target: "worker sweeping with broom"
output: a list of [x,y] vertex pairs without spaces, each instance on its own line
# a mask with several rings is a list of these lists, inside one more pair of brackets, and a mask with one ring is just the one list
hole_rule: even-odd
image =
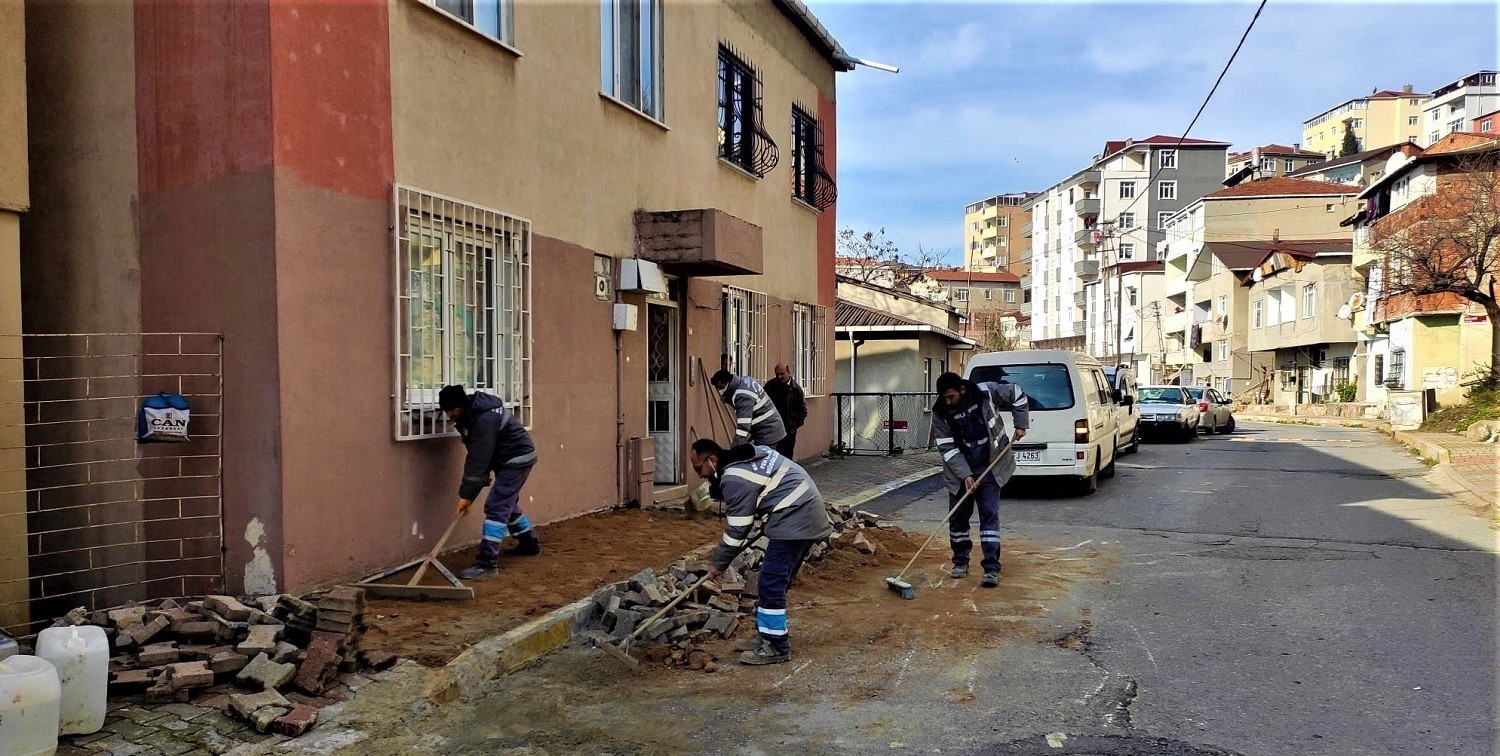
[[519,508],[519,495],[538,457],[532,439],[519,418],[505,409],[504,402],[498,397],[479,391],[468,394],[462,385],[449,385],[439,391],[439,406],[455,424],[467,452],[455,515],[462,518],[488,482],[492,471],[496,476],[484,506],[485,521],[475,563],[458,574],[465,580],[490,576],[497,572],[501,542],[509,535],[515,535],[520,543],[511,553],[518,556],[540,555],[540,544],[529,519]]
[[763,533],[768,539],[759,573],[756,619],[760,642],[740,657],[741,664],[764,665],[790,661],[791,651],[786,612],[787,588],[813,545],[833,533],[821,492],[803,468],[769,447],[742,443],[726,451],[713,439],[698,439],[690,449],[690,462],[696,474],[710,481],[714,496],[726,504],[726,526],[721,541],[710,556],[709,577],[716,581],[745,546],[756,517],[764,519]]
[[[1024,437],[1029,427],[1029,402],[1020,387],[1010,383],[975,383],[950,372],[939,376],[936,387],[940,397],[933,408],[933,432],[938,450],[942,453],[950,498],[949,535],[953,564],[951,578],[966,578],[972,550],[970,531],[976,498],[979,511],[983,576],[981,587],[996,588],[1001,567],[1000,557],[999,504],[1000,489],[1015,471],[1015,463],[1011,443]],[[1015,430],[1013,439],[1007,437],[1005,420],[1000,413],[1009,410]]]

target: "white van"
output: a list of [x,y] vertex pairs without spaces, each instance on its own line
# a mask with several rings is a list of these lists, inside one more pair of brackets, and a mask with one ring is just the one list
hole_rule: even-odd
[[1116,393],[1112,394],[1116,409],[1118,448],[1125,454],[1139,453],[1140,443],[1140,415],[1138,403],[1139,388],[1132,370],[1127,366],[1105,367],[1103,369],[1107,380]]
[[1084,495],[1097,491],[1100,478],[1113,478],[1118,447],[1118,423],[1111,385],[1097,359],[1064,350],[1018,350],[980,354],[969,360],[965,377],[976,382],[1005,382],[1019,385],[1029,399],[1030,429],[1023,440],[1014,444],[1018,476],[1069,476],[1076,479]]

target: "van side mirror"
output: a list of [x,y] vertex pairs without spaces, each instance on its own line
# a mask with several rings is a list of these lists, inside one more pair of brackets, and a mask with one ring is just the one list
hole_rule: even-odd
[[1120,400],[1120,404],[1127,407],[1133,406],[1135,402],[1134,398],[1129,396],[1125,396]]
[[1111,398],[1114,403],[1118,404],[1122,403],[1123,397],[1122,391],[1119,389],[1115,389],[1111,391]]

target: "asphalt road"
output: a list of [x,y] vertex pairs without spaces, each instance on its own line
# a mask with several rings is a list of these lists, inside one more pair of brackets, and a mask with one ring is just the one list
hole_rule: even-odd
[[[1027,558],[1089,564],[1097,570],[1031,604],[1037,642],[1009,642],[990,647],[929,644],[893,655],[855,649],[791,664],[768,676],[756,670],[633,684],[593,651],[570,649],[490,685],[482,698],[424,719],[420,729],[348,751],[462,753],[889,753],[1192,755],[1492,754],[1496,752],[1496,533],[1482,520],[1421,484],[1425,466],[1378,434],[1360,430],[1242,423],[1238,433],[1181,444],[1151,444],[1119,464],[1119,475],[1092,497],[1049,496],[1055,485],[1035,485],[1002,503],[1004,537],[1044,548]],[[946,509],[947,497],[930,482],[894,493],[865,507],[885,513],[914,529],[929,530]],[[851,685],[869,694],[850,698]]]

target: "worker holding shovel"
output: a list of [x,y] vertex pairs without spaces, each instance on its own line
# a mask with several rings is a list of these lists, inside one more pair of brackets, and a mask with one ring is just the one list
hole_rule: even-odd
[[[970,531],[975,499],[978,499],[983,575],[981,587],[996,588],[1000,571],[999,492],[1015,470],[1014,456],[1010,444],[1024,437],[1029,426],[1028,399],[1019,386],[1009,383],[975,383],[950,372],[939,376],[936,387],[940,397],[933,408],[933,431],[938,450],[942,452],[951,505],[956,506],[949,518],[949,535],[953,556],[952,578],[967,577],[972,547]],[[1015,429],[1014,439],[1007,438],[1003,409],[1010,412]],[[994,461],[994,455],[1004,455],[987,475],[983,473]],[[971,491],[975,494],[958,506],[960,496]],[[982,478],[975,480],[976,470]]]
[[501,542],[509,535],[517,536],[520,544],[510,553],[520,556],[540,555],[540,545],[530,520],[519,508],[519,494],[537,458],[532,440],[520,419],[506,410],[501,398],[482,392],[466,393],[462,385],[449,385],[440,390],[439,405],[454,423],[468,451],[455,512],[457,518],[465,515],[478,495],[489,482],[491,471],[496,476],[484,506],[485,519],[481,540],[474,564],[458,574],[467,580],[496,574]]
[[713,439],[699,439],[691,446],[690,463],[697,474],[709,481],[716,497],[725,501],[727,518],[724,535],[710,556],[709,579],[717,580],[745,547],[756,517],[764,519],[763,533],[768,539],[759,573],[756,619],[760,643],[740,657],[741,664],[754,665],[776,664],[792,659],[786,612],[788,587],[814,543],[828,537],[833,532],[820,491],[805,470],[770,447],[744,444],[725,450]]

